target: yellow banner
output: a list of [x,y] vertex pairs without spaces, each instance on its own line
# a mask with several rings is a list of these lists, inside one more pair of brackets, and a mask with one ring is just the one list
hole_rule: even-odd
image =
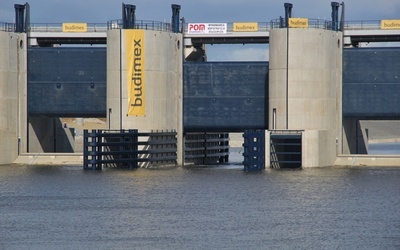
[[233,31],[236,32],[247,32],[258,31],[258,23],[254,22],[249,22],[245,23],[233,23]]
[[292,28],[308,28],[309,24],[308,26],[308,18],[289,18],[289,27]]
[[125,30],[126,42],[126,61],[127,73],[128,95],[128,105],[129,103],[128,112],[128,116],[145,116],[145,106],[146,102],[145,93],[145,75],[144,44],[144,30]]
[[85,23],[63,23],[62,26],[63,32],[87,32],[87,24]]
[[381,20],[381,29],[400,29],[400,20]]

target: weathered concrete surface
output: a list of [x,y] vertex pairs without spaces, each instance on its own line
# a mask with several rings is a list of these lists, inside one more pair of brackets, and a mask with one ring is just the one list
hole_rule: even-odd
[[303,167],[309,167],[332,166],[336,160],[337,150],[337,143],[341,143],[340,130],[342,122],[342,36],[341,32],[336,32],[328,30],[308,28],[309,29],[291,28],[289,29],[275,29],[270,31],[269,94],[269,128],[281,130],[304,130],[302,143],[304,152],[302,160]]
[[127,79],[126,50],[125,35],[127,30],[109,30],[107,38],[107,118],[111,129],[137,129],[144,132],[154,130],[176,130],[178,139],[178,165],[183,164],[183,127],[182,118],[183,114],[182,105],[183,100],[182,67],[182,34],[156,31],[145,31],[144,36],[145,84],[146,112],[145,116],[128,116],[128,83]]
[[23,146],[22,144],[18,145],[18,138],[22,138],[25,130],[24,124],[21,120],[21,117],[26,117],[26,102],[24,98],[26,94],[26,34],[19,34],[0,31],[0,164],[5,164],[12,163],[18,155],[18,147],[22,150]]
[[378,167],[400,167],[400,156],[398,155],[340,155],[342,156],[338,156],[334,164],[336,166],[348,166],[350,167],[355,166]]
[[17,158],[14,162],[15,164],[34,165],[79,165],[79,167],[83,167],[83,158],[82,154],[62,153],[52,153],[48,154],[44,153],[26,153],[17,157]]

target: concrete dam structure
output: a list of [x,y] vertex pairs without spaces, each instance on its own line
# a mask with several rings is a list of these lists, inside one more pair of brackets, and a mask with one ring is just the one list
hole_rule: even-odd
[[[292,17],[293,4],[285,3],[285,17],[265,23],[187,23],[179,17],[180,5],[172,5],[172,23],[141,21],[134,19],[136,9],[134,5],[123,4],[122,20],[111,21],[105,26],[82,23],[59,25],[50,29],[30,24],[29,4],[15,5],[16,23],[0,23],[0,164],[28,161],[33,162],[36,157],[66,157],[70,155],[82,159],[83,153],[75,147],[76,132],[62,123],[60,118],[100,118],[105,120],[105,130],[113,131],[134,130],[149,132],[144,140],[138,144],[145,152],[139,157],[148,164],[161,165],[168,160],[177,165],[226,162],[229,154],[228,133],[244,133],[255,137],[245,139],[245,149],[257,148],[257,160],[262,159],[262,166],[277,168],[318,167],[341,165],[367,165],[398,166],[399,156],[368,156],[368,135],[360,124],[361,120],[398,120],[400,115],[397,74],[400,64],[394,56],[387,63],[383,58],[400,53],[400,49],[385,50],[380,48],[370,49],[358,48],[360,43],[376,41],[400,41],[400,29],[385,29],[385,20],[379,25],[367,30],[353,28],[339,17],[340,4],[332,1],[332,21]],[[206,44],[269,44],[269,62],[207,62]],[[93,138],[85,142],[90,147],[109,147],[98,154],[106,155],[105,151],[117,148],[121,152],[139,150],[123,148],[127,141],[98,141]],[[259,136],[245,131],[263,131],[263,145],[246,142],[259,140]],[[362,63],[371,74],[357,71],[354,65]],[[167,146],[155,145],[155,141],[165,141]],[[83,46],[100,43],[101,47]],[[157,156],[150,156],[156,151]],[[123,154],[118,160],[123,161]]]

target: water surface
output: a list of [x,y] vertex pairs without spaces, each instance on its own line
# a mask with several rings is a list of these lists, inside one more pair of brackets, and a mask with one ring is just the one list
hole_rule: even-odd
[[400,169],[392,168],[322,168],[298,170],[267,170],[257,173],[245,173],[242,166],[176,168],[164,170],[151,170],[147,169],[129,170],[108,169],[103,171],[83,171],[81,166],[40,166],[6,165],[0,167],[0,249],[358,249],[400,249]]

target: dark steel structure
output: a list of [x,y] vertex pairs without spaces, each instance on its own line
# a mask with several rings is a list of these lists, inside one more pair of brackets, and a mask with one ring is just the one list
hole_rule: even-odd
[[353,48],[351,49],[345,49],[343,55],[343,118],[369,119],[373,120],[386,119],[400,119],[400,48]]
[[135,5],[127,4],[122,3],[122,19],[123,29],[134,29],[135,27],[135,13],[136,7]]
[[233,132],[239,132],[248,129],[267,129],[268,66],[268,62],[208,62],[206,63],[184,63],[184,126],[185,132],[205,131],[210,132],[214,131]]
[[181,6],[176,4],[172,4],[171,6],[172,10],[172,31],[175,33],[179,33],[179,28],[180,20],[179,15],[180,17],[180,10]]
[[82,47],[78,48],[66,47],[52,48],[30,47],[28,51],[28,116],[59,117],[106,117],[106,47]]
[[202,133],[185,133],[184,139],[185,159],[185,163],[204,164],[209,164],[224,163],[228,162],[229,158],[229,133],[216,133],[204,132]]
[[[177,157],[177,140],[175,131],[147,132],[139,132],[134,128],[129,130],[91,130],[93,131],[84,130],[84,169],[100,170],[106,167],[138,168],[139,163],[150,163],[155,164],[159,163],[163,165],[176,165]],[[141,138],[145,138],[143,141]]]
[[302,138],[301,131],[272,131],[270,135],[269,148],[270,146],[270,162],[271,168],[300,168],[302,165]]
[[244,139],[243,148],[244,150],[243,155],[244,159],[243,163],[245,171],[256,171],[260,170],[265,169],[265,130],[245,130],[243,135]]
[[[210,131],[243,131],[247,129],[267,129],[268,79],[268,62],[209,62],[207,63],[184,63],[184,127],[186,132]],[[85,47],[79,48],[28,48],[28,116],[57,117],[106,117],[106,48]],[[343,50],[343,118],[372,119],[400,119],[400,48],[353,48]]]

